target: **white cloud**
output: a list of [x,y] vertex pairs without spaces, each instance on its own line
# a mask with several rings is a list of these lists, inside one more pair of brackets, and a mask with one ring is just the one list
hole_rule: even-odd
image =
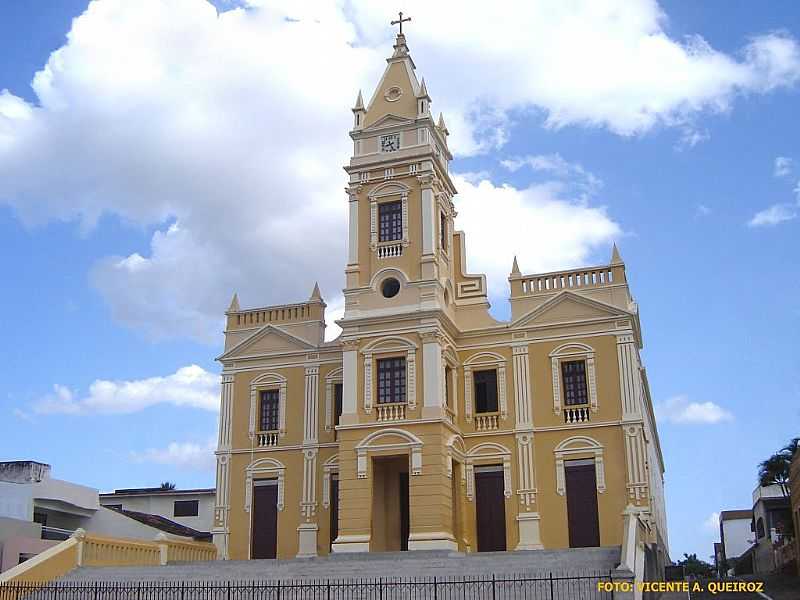
[[709,140],[711,136],[708,130],[701,130],[691,126],[687,126],[683,128],[681,136],[675,147],[678,150],[682,150],[688,148],[692,148],[698,144]]
[[772,205],[768,208],[758,212],[748,222],[748,226],[752,227],[773,226],[777,225],[781,223],[795,219],[798,215],[798,211],[795,205],[784,203]]
[[587,198],[596,194],[603,186],[602,180],[584,168],[581,164],[567,161],[559,153],[545,155],[532,155],[501,160],[500,164],[510,171],[515,172],[523,167],[527,167],[536,172],[542,172],[572,184],[582,192]]
[[784,177],[790,175],[792,171],[793,165],[793,160],[788,157],[779,156],[775,158],[774,165],[774,171],[773,173],[775,177]]
[[690,402],[686,395],[677,395],[661,403],[657,403],[655,409],[658,420],[678,424],[715,424],[732,420],[734,415],[711,401],[701,403],[695,402]]
[[[90,277],[117,319],[154,337],[182,337],[219,342],[222,313],[235,289],[246,305],[284,303],[306,298],[318,277],[324,296],[336,297],[344,282],[346,207],[341,170],[351,151],[349,109],[360,86],[369,97],[391,47],[384,3],[270,2],[257,9],[234,9],[220,14],[204,0],[153,2],[101,0],[73,22],[66,45],[55,52],[32,82],[38,101],[32,105],[6,91],[0,92],[0,201],[10,204],[28,225],[55,219],[75,219],[88,231],[103,214],[155,230],[148,248],[99,260]],[[738,58],[714,50],[699,37],[674,41],[662,28],[667,18],[653,0],[464,4],[455,19],[449,4],[408,0],[415,20],[407,33],[412,52],[428,82],[435,108],[445,109],[454,150],[462,156],[498,147],[509,138],[514,111],[537,106],[549,127],[580,125],[605,128],[621,135],[641,134],[658,126],[693,127],[701,112],[729,110],[736,96],[793,85],[800,76],[800,53],[795,39],[781,32],[752,37]],[[472,205],[479,191],[537,201],[525,214],[572,215],[549,224],[583,222],[588,241],[568,232],[548,232],[546,247],[525,227],[517,252],[532,265],[565,257],[571,265],[609,237],[609,220],[598,230],[587,222],[603,224],[602,210],[551,201],[567,196],[563,187],[515,189],[482,181],[463,204]],[[465,218],[458,224],[476,239],[485,239],[480,223]]]
[[520,267],[526,273],[542,272],[584,264],[595,249],[602,248],[609,252],[612,240],[621,235],[621,227],[607,215],[604,207],[591,207],[583,200],[571,199],[564,185],[558,182],[535,184],[520,190],[509,185],[496,185],[489,180],[471,181],[455,175],[454,180],[459,193],[456,199],[456,208],[459,214],[457,227],[466,231],[468,271],[487,274],[489,289],[491,295],[507,296],[508,277],[513,256],[517,256]]
[[704,217],[709,215],[713,212],[711,208],[703,204],[698,204],[696,208],[696,217]]
[[215,467],[215,453],[216,445],[212,439],[204,444],[189,442],[172,442],[163,448],[150,448],[140,452],[133,451],[129,454],[132,461],[138,463],[149,463],[172,466],[181,469],[185,469],[205,471],[213,471]]
[[217,411],[219,407],[219,377],[195,365],[179,368],[174,374],[161,377],[152,377],[138,380],[122,381],[96,380],[90,385],[88,394],[82,397],[63,385],[55,384],[52,393],[42,398],[34,404],[34,412],[41,414],[53,414],[60,413],[80,415],[89,414],[125,414],[139,411],[158,404],[170,404],[176,406],[198,408],[210,411]]
[[720,516],[718,512],[712,512],[703,523],[703,528],[710,531],[715,532],[719,531],[719,516]]

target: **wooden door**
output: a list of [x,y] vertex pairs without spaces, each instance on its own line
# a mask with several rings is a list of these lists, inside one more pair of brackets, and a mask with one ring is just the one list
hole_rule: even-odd
[[277,552],[277,503],[278,489],[276,480],[254,481],[252,511],[252,539],[251,558],[256,559],[275,559]]
[[400,516],[400,547],[401,551],[408,551],[408,541],[410,530],[409,484],[408,472],[401,472],[399,475],[399,494]]
[[338,477],[332,477],[330,484],[330,542],[331,546],[338,536],[339,491],[339,484]]
[[479,552],[506,551],[506,535],[504,481],[502,468],[496,470],[475,472],[476,525],[477,533],[477,548]]
[[[600,545],[598,509],[596,486],[596,477],[594,461],[589,464],[578,464],[570,465],[568,460],[565,466],[565,473],[569,537],[570,547],[596,547]],[[585,461],[574,461],[582,463]]]

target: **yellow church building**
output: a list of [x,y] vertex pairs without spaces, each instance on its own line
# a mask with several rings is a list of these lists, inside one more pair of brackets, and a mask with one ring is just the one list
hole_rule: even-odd
[[419,83],[403,32],[399,33],[385,72],[367,104],[359,93],[353,112],[353,156],[346,167],[349,234],[341,336],[324,342],[326,306],[316,285],[308,301],[274,306],[241,309],[236,295],[227,312],[223,364],[213,537],[223,559],[311,557],[339,553],[440,549],[471,552],[622,545],[624,516],[635,512],[647,526],[650,549],[666,554],[667,536],[663,488],[664,467],[646,374],[640,358],[642,339],[638,310],[627,283],[625,266],[615,246],[608,265],[524,276],[514,258],[508,256],[511,318],[503,323],[489,315],[486,277],[467,272],[464,232],[456,230],[447,128],[442,117],[435,121],[424,79]]

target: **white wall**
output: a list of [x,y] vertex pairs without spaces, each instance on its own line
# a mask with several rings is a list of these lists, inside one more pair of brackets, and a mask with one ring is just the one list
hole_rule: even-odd
[[[121,504],[123,509],[158,515],[162,516],[175,522],[200,531],[209,532],[212,528],[215,493],[193,494],[166,494],[159,492],[152,494],[147,494],[100,498],[101,504],[106,505]],[[175,500],[198,500],[198,515],[194,517],[174,517],[174,504]]]
[[20,484],[4,482],[0,482],[0,517],[5,517],[19,519],[27,521],[32,521],[33,517],[33,506],[31,485],[27,484]]
[[748,540],[755,540],[755,533],[750,530],[751,524],[751,519],[734,519],[722,521],[722,526],[724,533],[725,555],[728,559],[739,557],[742,554],[752,545]]

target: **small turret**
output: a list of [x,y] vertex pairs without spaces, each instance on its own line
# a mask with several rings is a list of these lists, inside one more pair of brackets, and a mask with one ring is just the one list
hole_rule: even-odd
[[449,134],[449,130],[448,130],[442,113],[440,112],[437,128],[443,137],[446,144]]
[[354,114],[354,129],[358,130],[363,128],[366,113],[365,109],[361,90],[359,90],[356,103],[352,110]]
[[425,80],[423,76],[419,92],[417,95],[418,118],[429,116],[430,112],[429,113],[431,101],[427,88]]

